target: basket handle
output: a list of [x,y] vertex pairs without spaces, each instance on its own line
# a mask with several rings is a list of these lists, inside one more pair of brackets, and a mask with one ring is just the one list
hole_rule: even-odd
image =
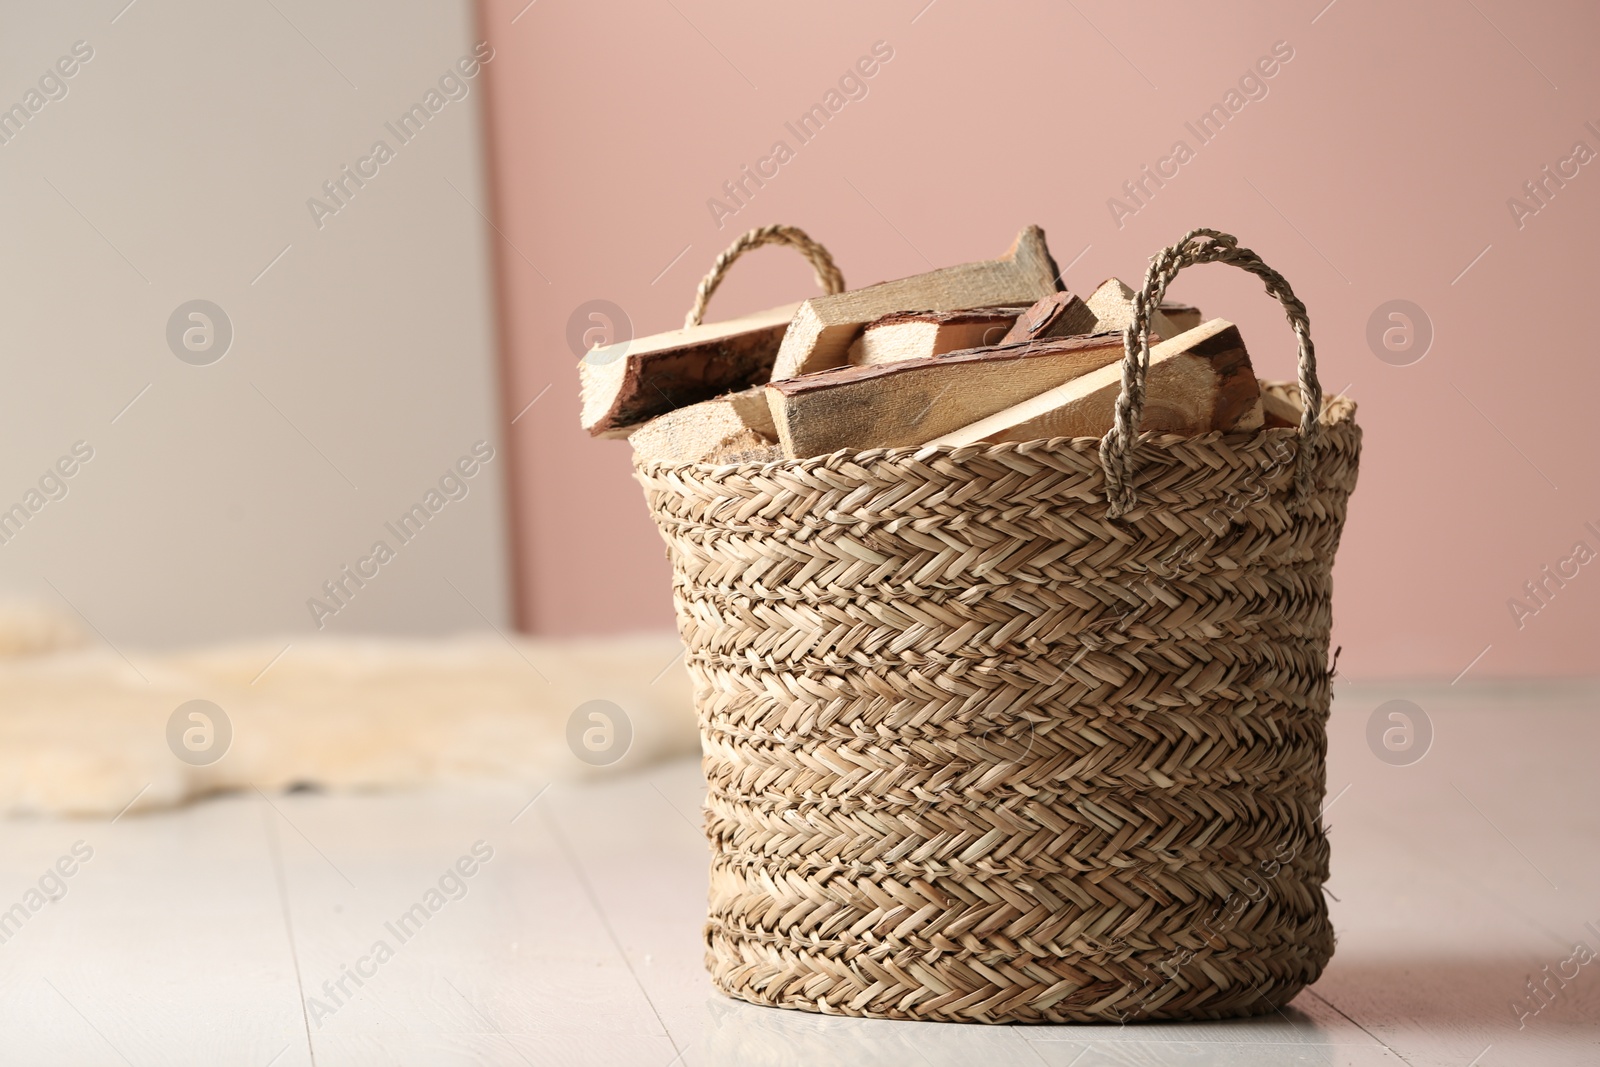
[[845,281],[827,249],[798,228],[776,224],[751,230],[740,237],[718,256],[709,272],[700,282],[694,304],[685,319],[685,329],[700,324],[710,298],[735,260],[748,251],[766,244],[784,244],[798,249],[812,264],[819,287],[830,296],[845,290]]
[[1257,275],[1264,281],[1266,291],[1280,301],[1298,342],[1298,377],[1303,409],[1298,434],[1300,446],[1295,462],[1295,506],[1303,504],[1311,493],[1315,451],[1320,443],[1322,398],[1306,306],[1295,296],[1289,283],[1250,249],[1239,247],[1237,237],[1211,229],[1195,229],[1151,258],[1142,289],[1135,297],[1134,315],[1125,332],[1121,390],[1116,404],[1114,425],[1101,441],[1100,456],[1105,478],[1109,517],[1116,518],[1134,506],[1136,497],[1132,487],[1133,449],[1142,415],[1149,364],[1150,317],[1178,272],[1191,264],[1226,262]]

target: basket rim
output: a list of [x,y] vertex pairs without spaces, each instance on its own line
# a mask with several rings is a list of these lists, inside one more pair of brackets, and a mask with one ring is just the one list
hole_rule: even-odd
[[[1043,451],[1099,452],[1103,437],[1055,437],[1029,440],[955,446],[932,444],[873,448],[862,450],[842,449],[816,456],[730,463],[661,463],[633,457],[633,466],[638,473],[651,477],[687,471],[699,476],[747,471],[782,472],[825,468],[841,461],[864,463],[910,459],[927,460],[939,456],[958,456],[964,459],[993,457],[1019,452],[1032,453]],[[1217,441],[1299,440],[1299,428],[1285,427],[1235,432],[1211,431],[1197,436],[1147,431],[1134,438],[1139,449],[1159,449]],[[1354,419],[1358,403],[1342,393],[1327,396],[1318,423],[1329,429],[1358,428]],[[1261,386],[1298,397],[1297,383],[1262,379]]]

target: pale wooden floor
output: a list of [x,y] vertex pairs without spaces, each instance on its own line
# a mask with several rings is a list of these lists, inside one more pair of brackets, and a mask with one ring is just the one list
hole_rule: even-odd
[[[1567,959],[1580,938],[1599,951],[1600,842],[1600,704],[1594,686],[1462,688],[1342,687],[1333,721],[1329,779],[1338,954],[1324,978],[1281,1013],[1261,1020],[1202,1025],[1000,1028],[852,1021],[755,1008],[714,995],[701,970],[699,942],[705,866],[695,766],[678,762],[586,787],[552,787],[537,800],[494,787],[382,796],[235,796],[113,823],[39,820],[0,823],[0,910],[16,902],[79,839],[95,851],[50,903],[0,946],[0,1063],[88,1065],[603,1064],[1045,1064],[1406,1064],[1486,1067],[1600,1063],[1600,962],[1585,966],[1519,1031],[1512,1003],[1525,1000],[1527,976]],[[359,989],[329,1017],[308,1000],[364,955],[392,922],[480,839],[495,855]],[[1411,767],[1385,766],[1365,747],[1367,713],[1391,696],[1410,696],[1430,713],[1436,734],[1428,756]]]

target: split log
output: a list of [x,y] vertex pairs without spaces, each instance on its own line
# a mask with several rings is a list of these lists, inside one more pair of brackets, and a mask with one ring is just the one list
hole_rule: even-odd
[[1177,331],[1185,331],[1198,327],[1205,321],[1202,312],[1198,308],[1180,303],[1163,301],[1158,306],[1159,311],[1171,322]]
[[909,359],[925,358],[950,352],[999,343],[1023,309],[1014,308],[980,308],[957,311],[920,311],[900,312],[882,317],[867,325],[859,338],[849,347],[848,362],[852,365],[869,366]]
[[1046,247],[1043,230],[1031,225],[1021,233],[1003,258],[938,269],[928,273],[809,300],[802,304],[782,342],[771,377],[775,381],[845,365],[850,344],[865,325],[885,315],[914,308],[941,311],[1013,305],[1026,306],[1058,289],[1058,270]]
[[918,445],[1075,377],[1119,361],[1124,351],[1121,337],[1110,333],[967,350],[922,360],[909,360],[868,367],[842,367],[769,384],[766,389],[778,437],[789,457],[810,457],[839,450]]
[[761,464],[783,460],[785,456],[781,447],[777,442],[761,437],[749,430],[730,439],[700,462],[713,465],[757,463]]
[[[1264,421],[1259,387],[1237,327],[1223,319],[1214,319],[1200,327],[1152,347],[1140,431],[1192,435],[1215,431],[1239,432],[1260,429]],[[1022,441],[1062,437],[1100,438],[1111,429],[1121,384],[1121,367],[1119,362],[1096,369],[957,430],[929,440],[932,445],[963,445],[985,442]]]
[[1298,403],[1264,387],[1261,391],[1265,428],[1298,428],[1302,415],[1302,408]]
[[[1095,314],[1097,322],[1096,331],[1125,331],[1133,317],[1135,292],[1117,278],[1111,278],[1101,283],[1085,302],[1089,310]],[[1150,315],[1150,333],[1167,339],[1174,338],[1183,331],[1158,308]]]
[[657,417],[635,429],[628,439],[640,460],[665,464],[737,462],[742,460],[726,458],[775,448],[776,433],[762,387],[758,386],[722,397],[678,408]]
[[596,437],[627,437],[644,422],[668,411],[767,381],[784,334],[799,305],[792,304],[727,321],[700,325],[594,348],[579,363],[582,397],[581,425]]
[[1005,343],[1090,334],[1099,329],[1095,315],[1079,298],[1069,292],[1061,291],[1042,298],[1018,317],[1008,333],[1000,340]]

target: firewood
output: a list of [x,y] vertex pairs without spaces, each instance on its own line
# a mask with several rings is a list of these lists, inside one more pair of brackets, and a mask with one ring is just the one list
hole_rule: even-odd
[[733,409],[735,413],[745,426],[770,442],[777,442],[777,433],[766,398],[764,386],[757,385],[729,394],[723,398]]
[[1159,311],[1164,314],[1177,331],[1185,331],[1201,326],[1205,320],[1199,308],[1179,303],[1163,301],[1158,306]]
[[1013,305],[1025,306],[1057,290],[1057,268],[1046,247],[1043,230],[1031,225],[1021,233],[1003,258],[938,269],[928,273],[803,302],[784,338],[773,368],[772,381],[845,365],[851,343],[865,325],[887,314],[913,309],[941,311]]
[[1042,298],[1018,317],[1011,329],[1000,341],[1005,343],[1089,334],[1098,329],[1096,316],[1077,296],[1065,291],[1061,291]]
[[766,391],[780,442],[789,457],[810,457],[838,450],[917,445],[1030,397],[1072,378],[1120,360],[1124,350],[1121,337],[1112,333],[971,349],[936,357],[863,367],[841,367],[768,384]]
[[1263,388],[1261,394],[1265,424],[1265,428],[1298,428],[1302,415],[1302,408],[1298,403],[1270,390]]
[[907,311],[884,316],[867,325],[859,338],[850,347],[847,361],[852,365],[875,365],[907,359],[924,358],[960,350],[998,343],[1016,320],[1022,309],[1014,308],[980,308],[957,311]]
[[[1194,435],[1215,430],[1236,432],[1260,429],[1263,423],[1260,390],[1237,327],[1223,319],[1214,319],[1200,327],[1152,347],[1140,431]],[[964,445],[982,442],[1023,441],[1059,437],[1101,437],[1111,428],[1122,375],[1120,364],[1111,364],[1085,374],[954,431],[932,438],[929,444]]]
[[714,465],[776,462],[785,458],[783,450],[778,443],[748,430],[729,439],[713,452],[705,457],[701,462]]
[[786,330],[799,305],[791,304],[731,320],[685,328],[594,348],[579,363],[583,399],[581,421],[587,432],[596,437],[625,437],[642,423],[668,411],[766,381]]
[[636,429],[629,437],[638,459],[665,464],[678,464],[740,461],[725,458],[774,447],[776,433],[762,387],[758,387],[682,407],[654,418]]
[[[1135,292],[1117,278],[1111,278],[1101,283],[1085,302],[1089,310],[1095,314],[1097,320],[1096,331],[1124,331],[1132,320]],[[1184,331],[1158,308],[1150,315],[1150,332],[1167,339],[1175,338],[1178,334]]]

